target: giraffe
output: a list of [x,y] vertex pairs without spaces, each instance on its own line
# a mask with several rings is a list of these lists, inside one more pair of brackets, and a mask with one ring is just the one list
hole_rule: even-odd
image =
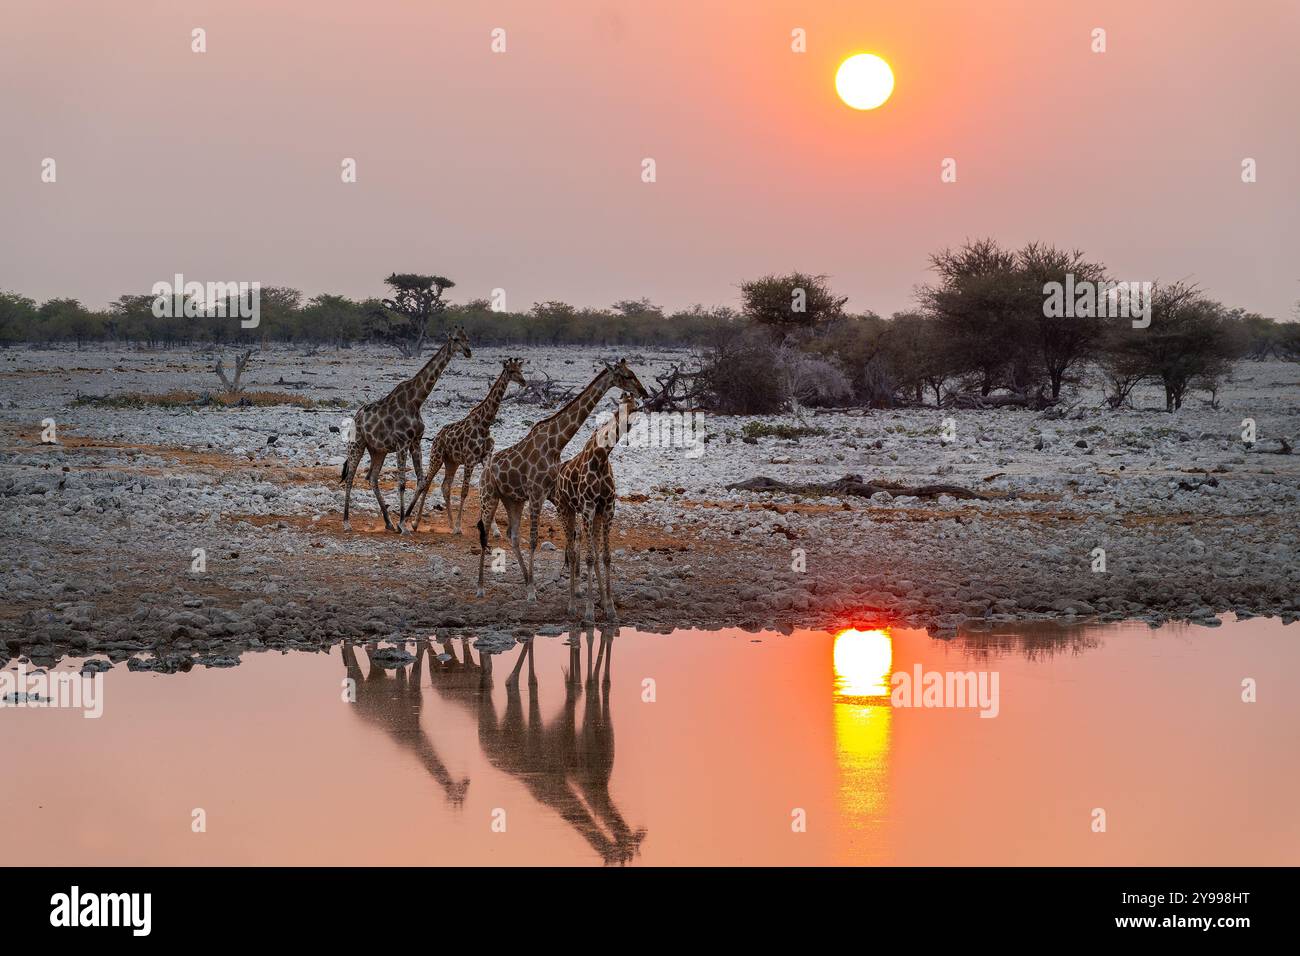
[[[605,366],[579,394],[556,413],[533,426],[521,441],[488,459],[480,478],[480,518],[477,524],[480,543],[480,561],[476,595],[484,597],[484,567],[489,529],[492,525],[498,503],[504,504],[508,518],[508,531],[514,552],[524,576],[526,601],[536,602],[533,568],[538,539],[541,509],[554,487],[564,447],[586,420],[601,397],[611,388],[619,387],[644,399],[648,393],[624,358],[617,363]],[[529,561],[525,566],[519,543],[520,523],[525,502],[530,509]]]
[[[614,415],[595,431],[578,454],[561,465],[553,492],[550,496],[559,513],[565,536],[565,561],[569,577],[569,615],[575,615],[580,540],[586,540],[586,620],[594,620],[594,602],[592,585],[593,565],[595,569],[596,588],[600,591],[602,607],[607,620],[613,620],[615,616],[611,572],[609,533],[617,500],[615,478],[609,459],[611,450],[627,432],[630,418],[637,408],[637,397],[624,392]],[[595,554],[598,547],[602,548],[603,576]],[[579,519],[582,523],[581,539],[576,531]]]
[[[506,390],[511,381],[526,385],[522,372],[522,359],[505,359],[502,364],[502,371],[483,400],[474,407],[465,418],[440,430],[434,440],[430,451],[428,471],[404,517],[416,513],[412,531],[418,531],[428,489],[439,471],[445,467],[442,490],[447,511],[448,525],[453,534],[461,535],[463,511],[474,467],[491,455],[494,445],[490,432]],[[450,495],[457,469],[464,466],[460,504],[453,523]]]
[[[614,720],[611,707],[610,661],[617,628],[601,628],[599,652],[593,648],[594,626],[586,627],[586,681],[584,690],[582,672],[582,630],[569,631],[569,665],[564,670],[564,704],[557,714],[546,720],[541,712],[534,658],[535,638],[521,646],[512,672],[505,680],[505,712],[499,715],[493,693],[492,654],[480,651],[477,664],[467,640],[462,640],[463,660],[459,660],[449,638],[440,638],[446,662],[431,664],[430,683],[436,692],[477,720],[480,750],[494,768],[517,779],[540,806],[554,812],[610,865],[626,865],[638,855],[647,829],[631,827],[609,793],[615,755]],[[519,676],[527,663],[528,708],[524,708]],[[585,705],[579,710],[579,697],[586,693]]]
[[[354,417],[355,429],[354,438],[343,466],[342,479],[346,484],[343,524],[344,530],[350,531],[350,499],[356,472],[363,454],[370,453],[369,481],[380,507],[386,529],[406,533],[403,516],[406,479],[406,458],[410,453],[418,485],[423,480],[421,450],[424,428],[420,409],[457,349],[468,359],[471,354],[468,339],[463,327],[457,326],[444,344],[413,377],[400,383],[381,400],[361,406]],[[399,472],[399,518],[395,530],[389,518],[389,510],[379,489],[379,476],[387,453],[397,451]]]
[[349,638],[342,646],[341,654],[347,676],[351,681],[354,694],[352,711],[366,722],[381,728],[390,735],[395,743],[414,752],[429,774],[438,782],[450,804],[455,807],[463,806],[470,781],[467,777],[457,780],[444,763],[420,720],[423,702],[421,685],[423,664],[427,652],[432,669],[437,663],[427,641],[420,645],[408,679],[407,666],[399,666],[391,677],[383,667],[372,660],[373,642],[363,649],[367,660],[368,673],[364,675],[358,662],[353,644]]

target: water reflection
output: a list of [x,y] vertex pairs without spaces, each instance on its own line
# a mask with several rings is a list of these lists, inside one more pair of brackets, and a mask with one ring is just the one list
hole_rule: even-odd
[[420,646],[408,680],[407,667],[398,667],[391,676],[382,666],[371,659],[372,645],[363,650],[369,670],[364,674],[358,662],[354,648],[350,642],[343,645],[341,653],[347,676],[352,680],[355,696],[354,705],[351,709],[362,721],[380,727],[400,746],[414,753],[431,776],[439,783],[451,805],[463,805],[469,779],[455,780],[441,759],[429,736],[421,726],[422,696],[420,682],[426,647]]
[[887,809],[888,779],[892,714],[889,706],[890,682],[893,666],[893,640],[888,630],[866,630],[848,629],[835,636],[833,651],[834,685],[834,725],[840,780],[840,808],[844,825],[857,830],[872,830],[881,828]]
[[[630,827],[609,793],[615,753],[613,716],[610,700],[612,657],[617,628],[602,629],[597,647],[594,628],[570,631],[568,667],[563,671],[564,702],[558,714],[547,720],[542,716],[532,638],[517,647],[515,665],[504,681],[507,703],[499,715],[493,696],[493,653],[479,652],[477,662],[468,637],[460,641],[459,653],[453,639],[439,639],[440,653],[435,654],[429,640],[420,642],[409,680],[403,665],[388,679],[375,664],[363,681],[350,645],[343,650],[349,676],[357,680],[357,713],[381,726],[417,756],[454,802],[462,802],[469,780],[454,784],[420,724],[422,663],[430,660],[430,685],[441,699],[459,708],[476,721],[481,751],[493,767],[519,780],[538,804],[554,812],[609,864],[625,864],[637,855],[647,830]],[[526,663],[528,704],[525,711],[520,677]],[[587,661],[585,680],[582,664],[584,635]],[[581,721],[577,718],[580,697],[584,699]]]
[[863,630],[850,629],[842,632],[835,638],[833,653],[836,697],[840,700],[859,699],[866,700],[889,697],[893,657],[892,640],[887,630]]
[[[6,752],[23,773],[0,778],[0,810],[13,820],[59,820],[58,827],[20,826],[6,836],[10,856],[55,864],[306,865],[656,864],[1143,865],[1294,865],[1300,854],[1294,811],[1300,770],[1294,727],[1300,726],[1300,642],[1278,621],[1251,620],[1212,629],[1121,625],[1067,629],[1029,624],[943,637],[903,627],[755,635],[741,631],[664,635],[583,630],[482,655],[470,639],[415,640],[398,647],[345,645],[324,654],[245,653],[238,669],[108,672],[102,719],[86,720],[76,708],[0,708]],[[889,676],[923,672],[988,671],[1001,675],[997,719],[982,719],[972,707],[891,707]],[[201,840],[179,825],[200,798],[218,822]],[[1121,824],[1103,838],[1091,831],[1089,810],[1100,805]],[[1259,701],[1243,702],[1241,680],[1260,677]],[[496,807],[509,811],[508,837],[490,828]],[[350,811],[373,803],[381,792],[383,820]],[[377,825],[400,826],[400,840],[375,839]],[[354,703],[340,702],[340,676],[355,683]],[[792,807],[806,811],[807,830],[792,830]],[[646,677],[656,680],[657,700],[642,696]]]
[[[1115,632],[1116,626],[1090,623],[1069,625],[1053,621],[1042,621],[1005,625],[995,628],[965,630],[950,642],[968,659],[982,661],[1009,655],[1017,655],[1031,662],[1050,660],[1060,654],[1076,656],[1101,647],[1103,634]],[[1143,625],[1130,625],[1126,629],[1140,633],[1148,629]],[[1169,626],[1168,630],[1176,631],[1178,626]]]

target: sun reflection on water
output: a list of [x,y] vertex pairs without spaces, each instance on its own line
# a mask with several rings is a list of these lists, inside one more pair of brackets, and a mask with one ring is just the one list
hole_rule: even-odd
[[[892,714],[889,702],[893,661],[892,639],[887,630],[863,630],[849,629],[836,636],[833,649],[834,687],[834,721],[838,763],[840,770],[840,809],[847,825],[854,829],[874,832],[883,842],[888,790],[888,775]],[[885,846],[878,846],[879,853],[887,852]]]
[[893,656],[891,637],[886,630],[862,630],[850,629],[842,632],[835,638],[833,656],[836,696],[841,699],[868,699],[889,698],[891,690],[890,680]]

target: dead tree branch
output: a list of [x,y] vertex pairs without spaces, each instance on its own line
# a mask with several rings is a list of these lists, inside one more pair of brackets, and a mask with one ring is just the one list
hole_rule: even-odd
[[243,373],[251,357],[253,350],[249,349],[236,359],[236,363],[233,380],[227,377],[224,367],[224,358],[218,358],[214,371],[222,383],[227,393],[238,393],[243,390],[240,381]]

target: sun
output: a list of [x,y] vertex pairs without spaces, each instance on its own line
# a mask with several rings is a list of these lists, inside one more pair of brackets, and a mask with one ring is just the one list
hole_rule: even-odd
[[889,64],[882,58],[872,53],[859,53],[845,59],[838,68],[835,81],[837,93],[845,104],[856,110],[872,110],[884,104],[891,96],[894,86],[894,76]]

